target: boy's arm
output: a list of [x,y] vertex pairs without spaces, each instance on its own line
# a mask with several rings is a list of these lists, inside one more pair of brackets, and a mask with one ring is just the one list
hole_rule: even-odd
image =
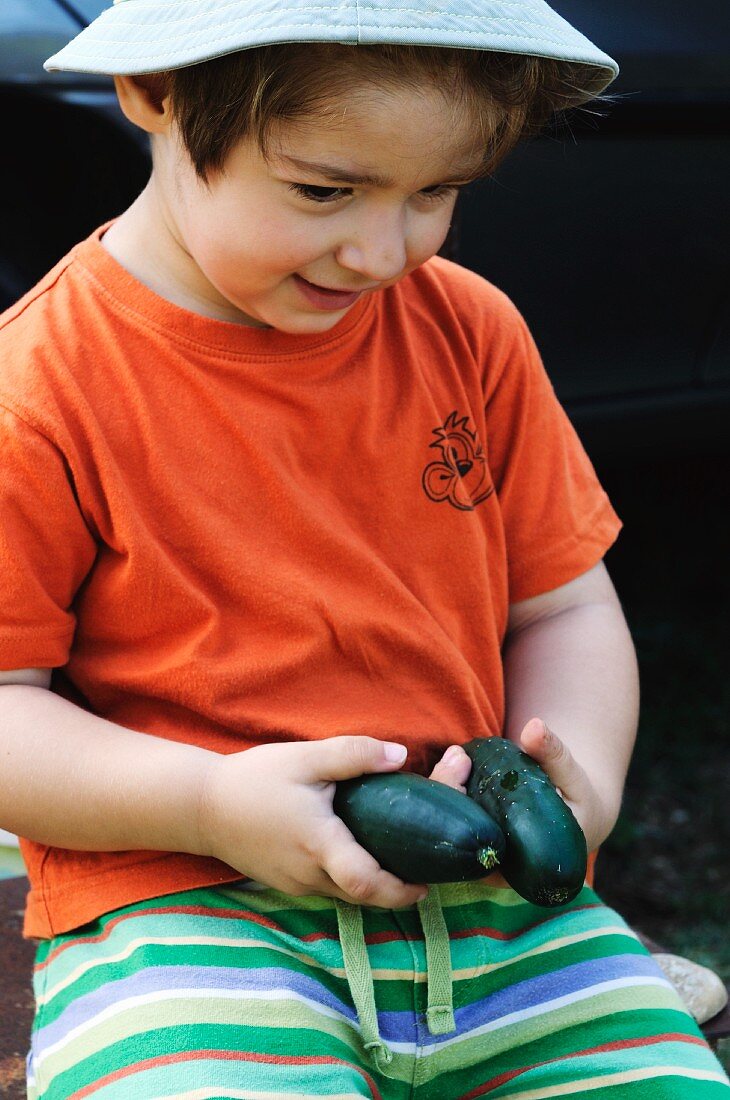
[[0,672],[0,816],[4,828],[40,843],[80,850],[121,850],[129,848],[195,851],[194,808],[200,774],[208,754],[194,747],[167,742],[106,722],[49,691],[51,672],[45,669],[23,669]]
[[505,733],[543,766],[572,808],[585,833],[590,851],[598,846],[611,831],[618,815],[623,788],[637,730],[639,693],[635,651],[617,594],[602,562],[583,575],[552,591],[511,606],[504,655],[506,702]]
[[263,745],[227,756],[131,730],[89,713],[48,690],[49,675],[42,669],[0,673],[0,827],[47,845],[89,851],[160,850],[215,857],[246,875],[291,894],[321,893],[388,908],[413,904],[423,891],[421,886],[407,885],[382,869],[356,841],[331,809],[335,781],[368,772],[396,771],[405,756],[388,759],[385,751],[395,745],[365,736],[332,737],[322,741]]

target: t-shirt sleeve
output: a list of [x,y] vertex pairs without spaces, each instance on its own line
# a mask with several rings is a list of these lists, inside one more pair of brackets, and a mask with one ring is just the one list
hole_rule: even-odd
[[0,669],[62,666],[67,662],[75,627],[73,600],[93,562],[97,547],[79,508],[67,462],[58,448],[44,436],[12,412],[0,407],[0,603]]
[[593,467],[573,427],[558,400],[531,335],[521,315],[515,310],[513,339],[505,343],[507,350],[501,366],[487,382],[485,407],[490,468],[503,519],[507,554],[510,603],[536,596],[571,581],[598,563],[618,536],[621,524],[598,480]]

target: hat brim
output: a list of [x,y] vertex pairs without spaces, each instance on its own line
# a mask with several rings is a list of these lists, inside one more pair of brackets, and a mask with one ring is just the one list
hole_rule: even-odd
[[577,90],[571,105],[589,100],[606,88],[618,74],[618,65],[543,1],[533,0],[433,0],[340,0],[325,12],[321,0],[225,0],[175,0],[123,0],[107,10],[43,65],[47,71],[63,70],[106,75],[135,75],[181,68],[237,51],[271,44],[327,42],[349,45],[405,44],[472,49],[523,54],[585,65],[594,71],[594,78]]

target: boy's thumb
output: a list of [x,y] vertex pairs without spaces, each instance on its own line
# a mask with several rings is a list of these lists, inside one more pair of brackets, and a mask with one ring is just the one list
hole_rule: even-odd
[[322,751],[323,758],[318,761],[320,777],[332,780],[351,778],[364,774],[395,769],[403,764],[407,756],[407,748],[392,741],[384,741],[368,736],[336,736],[317,743],[318,749]]

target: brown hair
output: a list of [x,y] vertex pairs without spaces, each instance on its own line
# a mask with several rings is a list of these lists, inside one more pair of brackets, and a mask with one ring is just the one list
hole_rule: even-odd
[[459,111],[471,111],[475,126],[475,145],[484,149],[483,176],[489,175],[520,139],[538,133],[553,116],[575,102],[584,88],[587,99],[595,73],[589,66],[536,57],[465,49],[399,45],[357,47],[326,43],[266,45],[161,74],[161,92],[170,95],[173,113],[186,149],[199,177],[207,182],[210,172],[220,172],[232,147],[243,137],[255,136],[262,152],[266,155],[273,124],[326,115],[338,98],[363,84],[420,89],[427,84],[442,91]]

